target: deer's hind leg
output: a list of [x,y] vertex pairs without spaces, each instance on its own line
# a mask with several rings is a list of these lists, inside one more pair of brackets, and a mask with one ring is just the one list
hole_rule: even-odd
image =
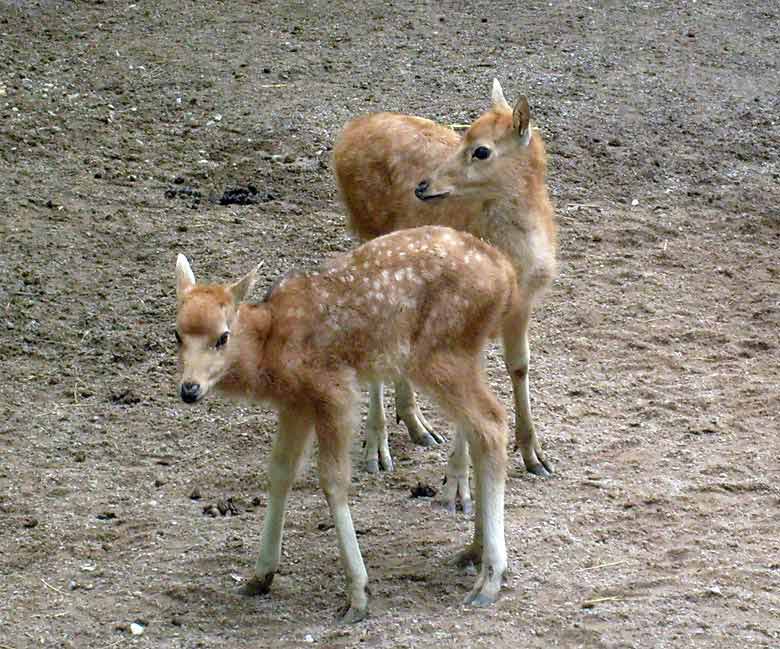
[[[376,380],[369,385],[369,399],[366,423],[364,456],[366,472],[375,473],[381,470],[392,472],[394,468],[391,454],[389,448],[384,407],[384,384]],[[395,401],[397,421],[405,424],[411,440],[418,445],[426,447],[434,446],[444,442],[444,438],[436,432],[421,412],[412,387],[404,377],[395,381]]]
[[384,405],[384,387],[382,382],[376,381],[369,384],[369,401],[366,422],[364,456],[365,468],[368,473],[376,473],[380,470],[392,472],[394,468],[389,448]]
[[469,483],[469,477],[470,457],[468,447],[468,432],[458,426],[455,434],[452,447],[449,456],[441,498],[442,502],[450,513],[456,513],[458,498],[460,500],[464,515],[470,515],[473,510],[472,498]]
[[395,400],[397,421],[404,423],[408,431],[410,438],[415,444],[426,447],[435,446],[444,442],[444,438],[434,430],[421,411],[417,402],[415,394],[411,385],[404,377],[395,381]]

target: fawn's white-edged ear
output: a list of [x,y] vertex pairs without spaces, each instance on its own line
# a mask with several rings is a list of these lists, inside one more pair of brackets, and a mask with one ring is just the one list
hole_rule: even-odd
[[492,101],[494,109],[498,109],[510,111],[511,107],[505,98],[501,85],[498,80],[494,78],[492,88]]
[[177,297],[180,299],[195,285],[196,281],[190,265],[186,257],[182,254],[178,254],[176,265],[176,277]]
[[520,138],[522,146],[529,146],[531,138],[530,117],[530,108],[526,96],[521,96],[518,100],[513,111],[513,130],[515,130]]
[[257,279],[257,272],[263,264],[261,261],[256,267],[239,280],[228,287],[233,297],[234,302],[237,304],[243,301],[248,296],[255,284]]

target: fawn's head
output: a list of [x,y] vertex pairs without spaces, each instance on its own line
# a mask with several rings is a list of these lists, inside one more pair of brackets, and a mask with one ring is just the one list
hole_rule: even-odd
[[492,92],[492,107],[475,121],[467,131],[461,144],[454,154],[431,173],[430,177],[421,181],[415,190],[416,197],[424,201],[442,199],[449,196],[480,197],[489,199],[501,196],[506,192],[505,183],[517,175],[517,163],[531,156],[532,132],[530,126],[530,111],[527,98],[522,96],[512,109],[505,98],[500,83],[494,78]]
[[178,366],[179,394],[186,403],[195,403],[204,397],[212,387],[222,379],[231,366],[231,333],[236,322],[239,305],[252,289],[256,279],[257,268],[235,283],[223,285],[197,285],[189,262],[184,255],[178,254],[176,266],[177,310],[176,338],[178,346]]

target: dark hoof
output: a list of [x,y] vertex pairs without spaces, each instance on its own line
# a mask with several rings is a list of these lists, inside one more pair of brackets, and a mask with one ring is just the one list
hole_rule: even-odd
[[391,473],[394,471],[394,465],[391,458],[384,460],[380,457],[376,459],[367,459],[365,466],[366,472],[370,474],[375,474],[381,471]]
[[481,549],[477,549],[470,547],[468,547],[460,552],[451,560],[451,564],[460,569],[465,570],[468,574],[472,574],[475,570],[477,566],[481,565],[482,557],[482,553]]
[[274,577],[274,573],[271,573],[262,578],[256,576],[251,578],[248,582],[238,589],[240,595],[248,597],[252,597],[267,594],[269,590]]
[[487,594],[480,593],[472,597],[471,596],[466,599],[465,603],[475,607],[486,607],[491,605],[497,601],[497,596]]
[[526,470],[530,473],[540,477],[549,477],[553,472],[547,463],[539,463],[526,466]]
[[424,447],[434,447],[442,443],[427,431],[417,437],[411,436],[412,441],[417,445]]
[[339,624],[354,624],[364,620],[368,617],[368,607],[362,609],[353,607],[349,605],[347,605],[341,609],[339,613]]
[[378,459],[368,459],[366,462],[366,472],[371,474],[375,474],[379,472],[379,463]]

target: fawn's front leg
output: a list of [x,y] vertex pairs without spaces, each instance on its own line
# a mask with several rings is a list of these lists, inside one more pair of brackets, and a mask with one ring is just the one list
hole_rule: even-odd
[[263,594],[268,592],[280,562],[282,537],[287,499],[307,443],[313,429],[312,417],[290,411],[281,411],[279,415],[279,427],[270,458],[268,503],[264,520],[260,552],[255,565],[254,574],[240,590],[241,595],[253,596]]

